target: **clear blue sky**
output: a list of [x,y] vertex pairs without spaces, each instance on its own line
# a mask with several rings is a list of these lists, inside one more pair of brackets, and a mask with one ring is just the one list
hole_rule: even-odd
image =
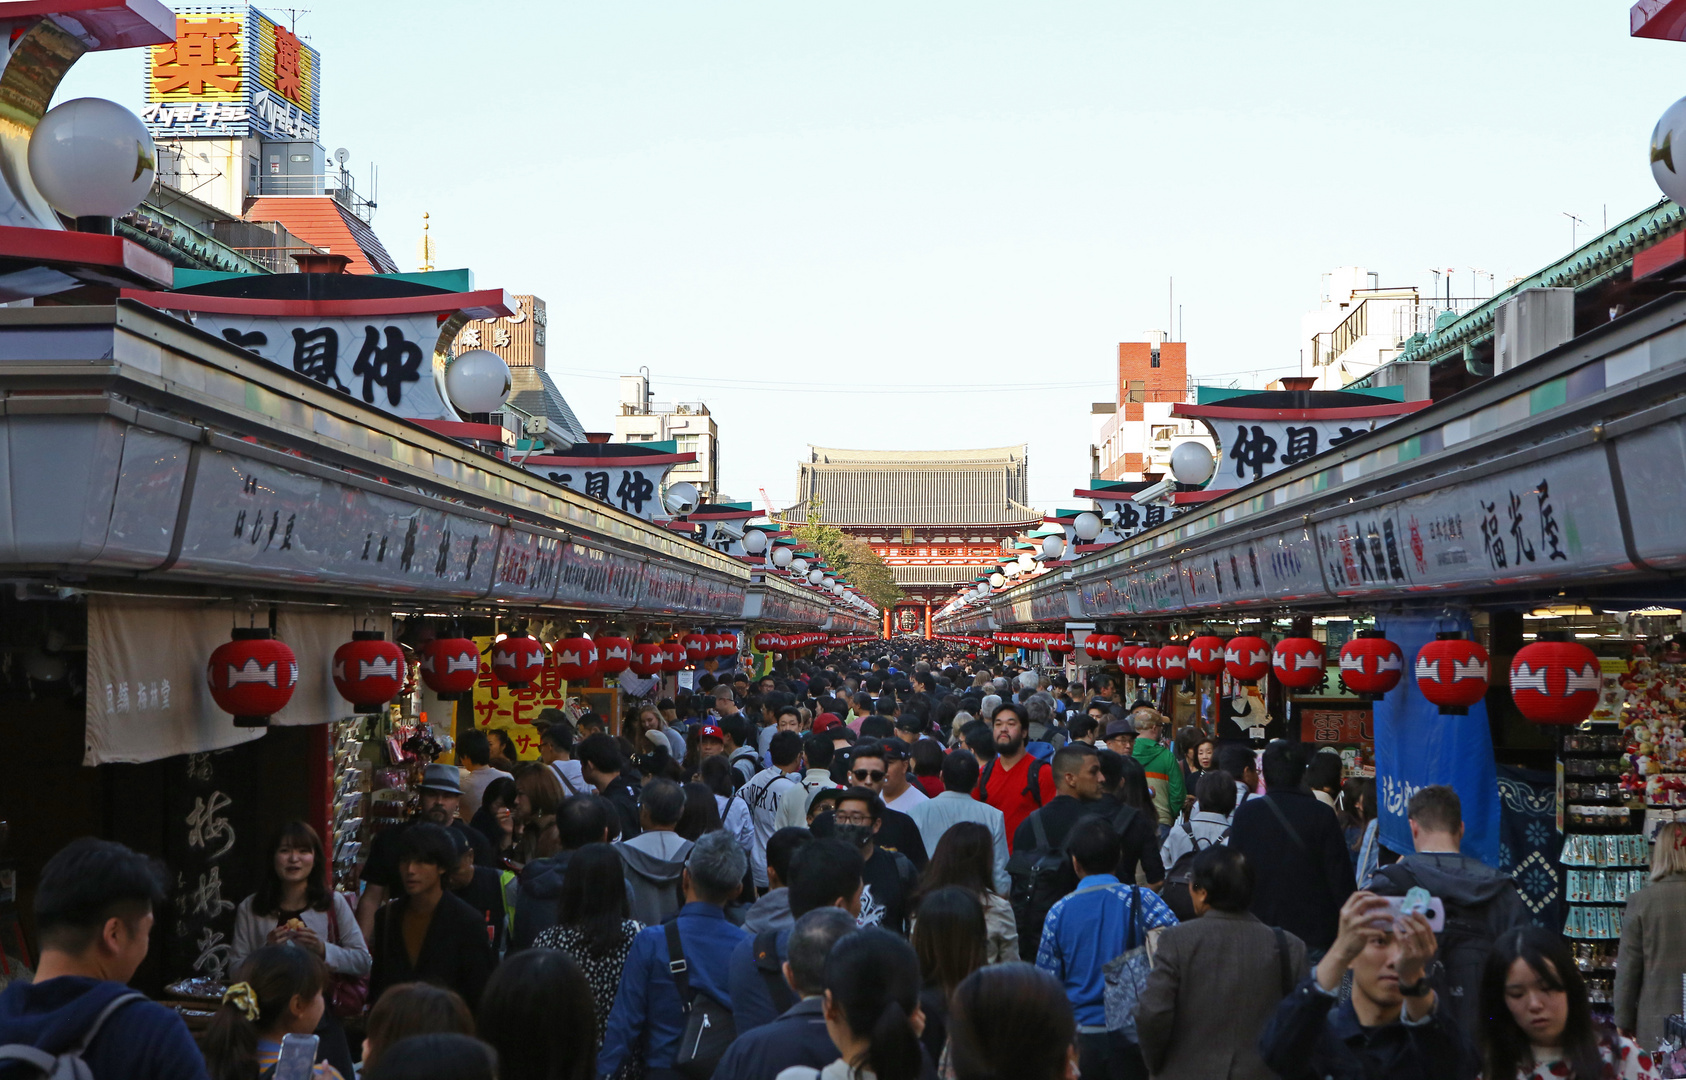
[[[1167,278],[1174,276],[1194,373],[1266,380],[1297,364],[1299,322],[1329,268],[1356,263],[1380,272],[1382,285],[1427,284],[1427,267],[1458,267],[1456,294],[1469,294],[1470,266],[1508,277],[1528,273],[1569,249],[1569,210],[1597,227],[1605,206],[1613,222],[1656,200],[1645,149],[1655,118],[1686,89],[1686,44],[1630,40],[1626,3],[1615,0],[1427,0],[1417,3],[1112,2],[627,0],[445,4],[427,0],[320,0],[296,25],[323,54],[323,142],[349,148],[360,185],[380,166],[378,231],[402,266],[413,267],[422,211],[430,211],[444,266],[471,266],[480,285],[540,294],[550,305],[549,369],[588,428],[607,429],[618,373],[648,365],[658,399],[706,399],[721,426],[724,491],[745,500],[764,485],[779,503],[791,499],[803,445],[924,449],[1030,442],[1033,501],[1050,510],[1087,476],[1088,402],[1110,397],[1117,343],[1167,325]],[[94,94],[140,108],[140,52],[84,57],[58,98]]]

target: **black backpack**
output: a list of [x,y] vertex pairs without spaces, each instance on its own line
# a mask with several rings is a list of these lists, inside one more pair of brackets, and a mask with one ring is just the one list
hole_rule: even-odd
[[[1031,755],[1024,794],[1033,799],[1039,808],[1043,805],[1039,782],[1040,770],[1046,766],[1046,762]],[[990,760],[983,768],[974,795],[975,801],[987,802],[987,788],[999,757]]]
[[[1432,981],[1462,1031],[1474,1038],[1480,1031],[1480,988],[1487,959],[1497,936],[1491,928],[1487,903],[1466,906],[1442,896],[1444,911],[1443,929],[1436,934],[1437,946],[1436,959],[1442,967],[1442,973]],[[1379,869],[1371,885],[1386,882],[1385,888],[1374,890],[1383,895],[1402,895],[1419,882],[1404,863],[1394,863]]]
[[782,961],[777,952],[778,929],[771,929],[762,932],[755,937],[752,947],[755,970],[763,981],[776,1014],[781,1014],[798,1002],[798,998],[783,975]]
[[1077,882],[1064,843],[1056,849],[1051,846],[1038,810],[1027,817],[1035,839],[1034,847],[1016,849],[1008,860],[1007,869],[1011,882],[1009,899],[1014,912],[1022,959],[1034,962],[1042,929],[1049,911],[1056,902],[1072,891]]
[[1190,890],[1193,861],[1200,852],[1216,844],[1226,843],[1231,829],[1227,827],[1216,841],[1209,840],[1203,841],[1195,837],[1188,819],[1183,817],[1177,824],[1188,835],[1192,846],[1190,850],[1182,854],[1167,871],[1161,895],[1181,923],[1196,918]]

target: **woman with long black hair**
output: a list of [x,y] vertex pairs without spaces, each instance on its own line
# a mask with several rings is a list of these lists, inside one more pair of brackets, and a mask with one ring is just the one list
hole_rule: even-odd
[[921,979],[918,960],[911,946],[899,936],[874,926],[843,937],[832,949],[825,966],[824,1015],[828,1032],[841,1057],[822,1070],[794,1066],[781,1072],[777,1080],[918,1080],[925,1073],[927,1061],[920,1042],[925,1020],[919,1005]]
[[1011,902],[995,891],[993,842],[988,829],[977,822],[957,822],[945,831],[932,854],[921,881],[922,893],[927,894],[947,886],[957,886],[970,890],[981,904],[988,930],[985,962],[993,964],[1019,960],[1018,935]]
[[909,936],[925,979],[919,1002],[926,1021],[921,1041],[932,1061],[942,1061],[947,1038],[946,1024],[951,996],[962,981],[986,962],[987,932],[983,909],[975,892],[962,886],[948,885],[926,892],[919,902],[918,917]]
[[[620,857],[609,843],[592,843],[579,848],[569,860],[558,901],[558,924],[540,933],[534,942],[534,949],[556,949],[570,954],[586,977],[595,1007],[595,1047],[600,1050],[610,1012],[632,942],[644,926],[630,918],[624,866]],[[628,1063],[622,1075],[636,1075],[638,1066]]]
[[1660,1074],[1651,1056],[1614,1029],[1597,1022],[1592,1014],[1585,985],[1567,943],[1558,935],[1530,925],[1504,933],[1495,942],[1487,962],[1481,986],[1482,1044],[1486,1080],[1657,1080]]
[[327,1004],[317,1032],[328,1061],[348,1076],[353,1064],[348,1041],[335,1005],[348,1016],[360,1011],[373,961],[349,900],[330,886],[328,860],[320,837],[309,823],[296,820],[284,823],[266,843],[256,891],[238,904],[229,956],[229,971],[266,945],[295,945],[323,961],[330,972]]

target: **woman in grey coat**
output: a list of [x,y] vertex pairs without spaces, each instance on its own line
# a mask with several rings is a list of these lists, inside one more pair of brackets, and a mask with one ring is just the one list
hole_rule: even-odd
[[1681,1004],[1682,978],[1686,971],[1686,824],[1668,823],[1658,829],[1649,885],[1628,897],[1622,932],[1614,991],[1616,1027],[1633,1035],[1643,1050],[1655,1050],[1663,1039],[1666,1016],[1676,1012]]

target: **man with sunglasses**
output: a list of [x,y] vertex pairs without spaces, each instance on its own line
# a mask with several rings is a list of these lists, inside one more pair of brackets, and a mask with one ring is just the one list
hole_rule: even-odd
[[[899,744],[864,739],[853,748],[847,783],[870,790],[881,800],[888,777],[888,763],[892,756],[905,755]],[[884,806],[879,817],[880,825],[875,838],[878,847],[901,854],[911,861],[916,869],[922,872],[928,860],[922,838],[916,825],[906,813]]]

